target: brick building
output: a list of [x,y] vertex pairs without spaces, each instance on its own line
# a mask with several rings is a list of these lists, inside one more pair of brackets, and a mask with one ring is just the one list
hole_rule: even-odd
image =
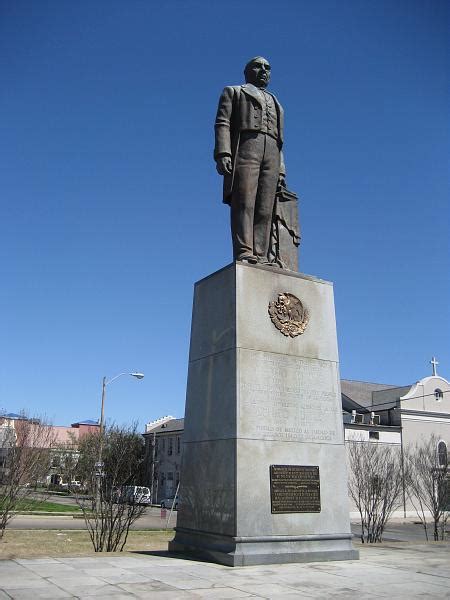
[[[69,455],[73,461],[76,461],[78,454],[78,442],[85,435],[93,431],[99,431],[99,425],[97,421],[87,420],[74,423],[70,426],[50,426],[50,434],[47,438],[52,440],[49,449],[51,453],[51,464],[46,483],[59,484],[63,482],[64,461]],[[24,415],[13,413],[5,413],[0,416],[0,471],[4,468],[5,460],[8,452],[8,448],[15,442],[15,431],[18,421],[28,421],[35,422],[39,420],[31,419]]]

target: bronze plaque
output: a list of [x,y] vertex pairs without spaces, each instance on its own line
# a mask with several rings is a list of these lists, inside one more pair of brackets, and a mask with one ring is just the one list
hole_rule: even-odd
[[321,511],[320,496],[319,466],[281,465],[270,465],[270,472],[271,502],[271,510],[272,514],[285,513],[313,513]]

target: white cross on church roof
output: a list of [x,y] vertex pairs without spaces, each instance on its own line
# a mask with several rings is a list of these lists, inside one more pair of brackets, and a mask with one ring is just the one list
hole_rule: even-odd
[[436,376],[437,374],[437,372],[436,367],[439,363],[433,355],[431,362],[430,360],[430,364],[432,364],[433,374],[432,372],[433,376]]

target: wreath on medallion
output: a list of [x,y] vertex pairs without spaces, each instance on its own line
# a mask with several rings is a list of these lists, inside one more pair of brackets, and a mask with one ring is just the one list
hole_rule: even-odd
[[269,303],[268,311],[273,324],[280,330],[282,334],[293,338],[304,333],[309,321],[309,313],[300,300],[294,295],[287,292],[279,294],[277,300]]

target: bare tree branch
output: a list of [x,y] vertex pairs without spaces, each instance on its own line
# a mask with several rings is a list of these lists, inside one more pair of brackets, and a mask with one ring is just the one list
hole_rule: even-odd
[[433,536],[435,541],[444,539],[445,533],[445,528],[449,515],[449,474],[448,455],[446,445],[440,442],[439,438],[434,434],[427,440],[421,440],[409,447],[405,453],[405,459],[409,465],[408,480],[409,492],[408,496],[416,511],[425,531],[426,539],[428,539],[427,526],[427,513],[430,513],[433,525]]
[[0,537],[3,536],[5,528],[17,509],[20,502],[23,507],[24,502],[32,495],[34,486],[47,475],[50,465],[51,448],[55,445],[56,435],[51,425],[43,418],[29,418],[25,413],[21,413],[21,419],[5,419],[0,428],[2,463],[0,471]]
[[136,426],[127,428],[112,426],[105,429],[103,433],[97,432],[84,436],[80,442],[79,450],[80,454],[77,471],[88,491],[88,497],[83,497],[77,494],[76,500],[82,511],[95,552],[123,550],[126,543],[130,527],[143,512],[146,507],[139,504],[139,498],[130,497],[126,492],[126,486],[138,485],[141,477],[145,453],[143,439],[136,431]]
[[370,543],[381,542],[385,527],[394,510],[400,506],[403,492],[403,478],[401,456],[400,452],[397,448],[364,441],[350,441],[348,445],[349,472],[348,477],[349,493],[359,512],[361,521],[361,543]]

